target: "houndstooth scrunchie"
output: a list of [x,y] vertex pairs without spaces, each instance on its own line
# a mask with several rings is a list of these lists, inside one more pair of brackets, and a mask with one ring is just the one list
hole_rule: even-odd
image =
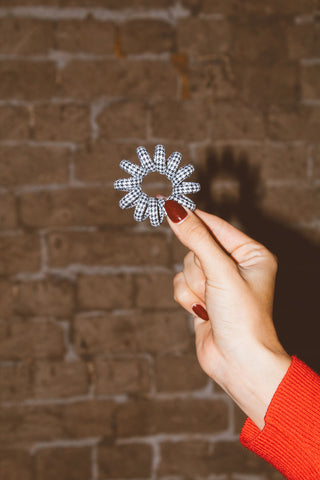
[[164,206],[165,199],[149,196],[143,191],[141,186],[143,178],[151,172],[157,172],[165,176],[170,180],[172,187],[172,192],[168,198],[174,200],[193,211],[197,205],[185,195],[198,192],[201,184],[193,182],[185,182],[184,180],[194,172],[194,167],[190,164],[184,166],[178,169],[182,156],[180,152],[173,152],[166,161],[165,154],[165,146],[156,144],[153,161],[144,146],[139,146],[136,151],[141,164],[141,166],[130,162],[127,160],[122,160],[119,165],[124,171],[132,176],[114,181],[114,189],[129,192],[119,201],[119,206],[124,209],[135,207],[134,214],[134,219],[140,223],[149,217],[151,225],[155,227],[160,226],[166,214]]

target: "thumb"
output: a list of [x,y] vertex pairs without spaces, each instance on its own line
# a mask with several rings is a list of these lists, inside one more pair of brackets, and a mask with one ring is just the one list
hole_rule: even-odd
[[212,280],[216,284],[226,280],[230,282],[230,275],[234,275],[237,270],[236,264],[232,259],[224,250],[215,239],[203,221],[195,214],[191,210],[186,209],[177,202],[173,200],[167,200],[164,205],[168,218],[169,225],[179,240],[197,256],[200,262],[205,275],[208,280]]

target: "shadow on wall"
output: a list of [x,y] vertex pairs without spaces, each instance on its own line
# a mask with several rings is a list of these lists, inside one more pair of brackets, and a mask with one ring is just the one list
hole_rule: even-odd
[[[320,246],[305,237],[291,226],[285,225],[280,221],[269,216],[260,208],[260,201],[263,194],[263,184],[261,178],[259,165],[252,165],[245,153],[236,157],[231,148],[226,148],[220,156],[212,149],[207,150],[204,165],[198,167],[198,180],[203,187],[197,201],[199,208],[222,217],[228,221],[236,219],[241,223],[241,228],[250,236],[260,242],[277,255],[279,262],[276,285],[274,308],[274,321],[280,341],[288,353],[296,355],[308,364],[313,369],[320,373],[320,350],[319,346],[320,314]],[[229,180],[237,180],[239,191],[236,199],[227,193],[218,199],[213,193],[212,183],[217,177]]]

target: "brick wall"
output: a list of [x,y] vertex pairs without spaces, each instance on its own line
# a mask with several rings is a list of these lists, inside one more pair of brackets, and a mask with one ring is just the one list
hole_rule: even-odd
[[274,316],[279,334],[289,352],[297,354],[315,368],[320,368],[318,337],[314,333],[319,315],[318,297],[320,248],[320,23],[315,0],[267,1],[239,0],[0,0],[0,306],[0,473],[4,480],[75,480],[146,479],[274,480],[283,478],[268,465],[240,446],[238,438],[245,417],[221,389],[203,374],[195,358],[192,320],[172,299],[172,277],[182,263],[184,252],[165,224],[156,229],[133,222],[132,211],[121,211],[117,205],[121,195],[112,188],[113,179],[123,176],[117,163],[124,158],[137,162],[135,148],[144,144],[151,152],[157,143],[163,143],[169,152],[181,150],[184,162],[194,162],[203,189],[196,200],[201,207],[226,218],[277,253],[280,263]]

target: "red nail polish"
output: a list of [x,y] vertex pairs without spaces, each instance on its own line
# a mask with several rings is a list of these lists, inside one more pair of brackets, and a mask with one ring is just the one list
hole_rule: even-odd
[[177,202],[173,200],[167,200],[164,206],[168,216],[172,222],[177,223],[181,222],[187,215],[188,214],[186,210]]
[[192,307],[192,309],[197,316],[204,320],[208,321],[209,319],[209,318],[208,314],[206,310],[202,305],[198,304],[194,304]]

